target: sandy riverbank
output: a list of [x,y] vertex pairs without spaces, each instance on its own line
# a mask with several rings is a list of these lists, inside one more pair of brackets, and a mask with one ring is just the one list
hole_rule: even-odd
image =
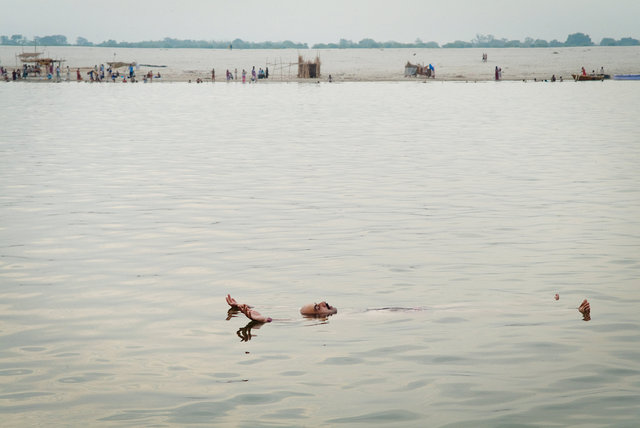
[[[548,80],[554,75],[567,81],[584,66],[589,72],[603,68],[607,74],[623,74],[640,73],[640,47],[593,47],[573,48],[507,49],[343,49],[313,51],[281,50],[236,50],[186,49],[145,49],[62,47],[42,48],[43,55],[64,60],[62,78],[66,79],[66,66],[70,67],[70,80],[76,81],[76,68],[81,68],[84,78],[88,77],[85,72],[95,65],[106,64],[114,60],[138,63],[137,76],[152,72],[155,76],[159,71],[162,77],[152,82],[196,82],[197,78],[210,83],[212,67],[216,72],[216,82],[224,82],[227,68],[233,72],[237,69],[239,78],[243,68],[249,73],[252,68],[270,68],[270,78],[259,82],[327,81],[330,74],[335,82],[425,80],[404,77],[404,67],[407,62],[422,64],[434,64],[436,81],[490,81],[494,79],[495,67],[501,67],[503,80]],[[299,55],[306,59],[312,59],[319,55],[321,63],[321,76],[315,79],[298,79],[296,63]],[[24,50],[20,47],[0,46],[0,64],[9,69],[20,67],[17,55]],[[482,53],[487,53],[488,61],[482,62]],[[47,80],[31,78],[36,81]]]

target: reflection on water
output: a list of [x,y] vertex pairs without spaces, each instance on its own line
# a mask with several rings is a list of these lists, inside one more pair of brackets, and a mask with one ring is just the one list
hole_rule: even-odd
[[[20,108],[4,110],[0,123],[0,412],[5,425],[270,425],[274,426],[367,425],[443,426],[550,425],[632,425],[640,416],[636,403],[640,390],[639,305],[640,249],[639,87],[630,82],[600,82],[596,85],[501,82],[480,84],[396,84],[150,85],[0,85],[0,96]],[[225,294],[243,295],[276,320],[263,328],[226,309]],[[306,319],[299,315],[300,304],[322,295],[341,310],[329,319]],[[586,324],[576,306],[588,297],[594,317]]]
[[239,329],[236,333],[240,339],[244,342],[251,340],[256,333],[252,334],[252,329],[260,329],[264,323],[251,320],[246,326]]
[[[265,323],[260,321],[250,320],[250,322],[243,327],[239,328],[236,334],[243,342],[246,342],[257,336],[256,332],[251,331],[254,329],[260,329]],[[314,315],[301,315],[302,318],[307,321],[304,325],[308,326],[313,326],[327,324],[330,318],[334,314],[322,315],[316,314]],[[226,320],[228,321],[236,317],[244,318],[244,314],[237,308],[233,307],[228,310]],[[273,319],[272,322],[294,322],[294,320],[287,318]]]

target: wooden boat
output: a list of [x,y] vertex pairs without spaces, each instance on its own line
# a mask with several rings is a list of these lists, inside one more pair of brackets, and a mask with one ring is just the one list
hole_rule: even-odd
[[640,80],[640,74],[624,74],[620,75],[614,75],[613,79],[616,80]]
[[606,76],[603,74],[588,75],[576,74],[572,74],[572,78],[573,77],[575,81],[597,81],[604,80]]

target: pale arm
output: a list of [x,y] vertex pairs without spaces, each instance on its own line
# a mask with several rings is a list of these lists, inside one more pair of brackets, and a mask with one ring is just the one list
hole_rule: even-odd
[[261,315],[258,311],[251,309],[250,305],[244,304],[240,304],[233,298],[229,294],[225,297],[227,302],[233,309],[237,309],[244,314],[250,319],[255,321],[264,323],[273,321],[270,317]]

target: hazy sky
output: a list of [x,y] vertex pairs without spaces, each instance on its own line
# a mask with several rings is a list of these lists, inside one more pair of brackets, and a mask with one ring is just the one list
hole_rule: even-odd
[[438,0],[315,0],[125,0],[0,0],[0,35],[22,34],[27,37],[63,34],[73,43],[80,35],[95,43],[106,40],[127,41],[158,40],[167,37],[186,39],[225,41],[237,38],[254,42],[288,40],[312,44],[335,42],[342,38],[356,42],[364,38],[385,41],[412,42],[417,38],[442,44],[457,40],[471,41],[477,34],[491,34],[498,38],[523,40],[527,37],[564,41],[569,34],[579,32],[588,33],[596,44],[604,37],[640,37],[640,0]]

